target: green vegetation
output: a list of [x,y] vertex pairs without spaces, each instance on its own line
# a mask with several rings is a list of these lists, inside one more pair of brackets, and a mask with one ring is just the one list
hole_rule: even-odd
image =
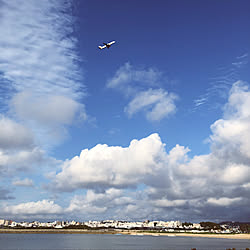
[[240,226],[240,230],[244,233],[250,233],[250,224],[248,223],[240,223],[239,228]]
[[212,230],[210,229],[217,230],[222,229],[220,225],[216,223],[212,222],[200,222],[200,225],[206,230]]
[[193,223],[189,222],[186,222],[182,223],[182,226],[193,226]]
[[63,228],[66,229],[89,229],[93,230],[93,228],[91,228],[86,225],[70,225]]

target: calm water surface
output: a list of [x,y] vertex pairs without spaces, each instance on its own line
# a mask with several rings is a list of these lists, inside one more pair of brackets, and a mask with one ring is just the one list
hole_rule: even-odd
[[3,250],[66,250],[84,250],[88,249],[99,250],[111,249],[124,250],[156,249],[157,250],[162,249],[173,250],[171,249],[190,250],[191,248],[195,248],[198,250],[224,250],[228,248],[244,249],[248,247],[250,248],[250,240],[215,239],[207,238],[184,237],[152,236],[139,236],[119,235],[87,234],[0,234],[0,249]]

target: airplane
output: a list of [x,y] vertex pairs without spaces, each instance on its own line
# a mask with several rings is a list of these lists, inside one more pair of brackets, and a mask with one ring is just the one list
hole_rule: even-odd
[[101,46],[98,46],[98,48],[102,50],[103,49],[107,47],[109,49],[111,45],[115,43],[115,41],[112,41],[108,43],[102,43],[105,45]]

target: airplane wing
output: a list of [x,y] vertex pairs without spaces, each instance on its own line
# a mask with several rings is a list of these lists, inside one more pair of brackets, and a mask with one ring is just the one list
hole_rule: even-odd
[[112,41],[106,44],[109,45],[109,46],[115,43],[115,41]]
[[106,45],[102,46],[98,46],[98,48],[102,50],[102,49],[106,48]]

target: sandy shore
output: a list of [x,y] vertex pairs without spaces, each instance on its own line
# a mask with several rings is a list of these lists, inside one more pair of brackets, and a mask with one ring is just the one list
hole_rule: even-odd
[[121,232],[122,234],[139,235],[144,235],[159,236],[178,237],[197,237],[216,238],[220,238],[237,239],[245,239],[250,240],[250,234],[211,234],[193,233],[162,233],[140,232],[142,233],[136,232]]
[[139,236],[148,235],[155,236],[182,237],[196,237],[217,238],[239,239],[245,239],[250,240],[250,234],[218,234],[186,233],[168,233],[148,232],[136,231],[132,230],[128,231],[120,230],[122,231],[114,230],[94,230],[74,229],[0,229],[0,233],[31,234],[114,234],[135,235]]

